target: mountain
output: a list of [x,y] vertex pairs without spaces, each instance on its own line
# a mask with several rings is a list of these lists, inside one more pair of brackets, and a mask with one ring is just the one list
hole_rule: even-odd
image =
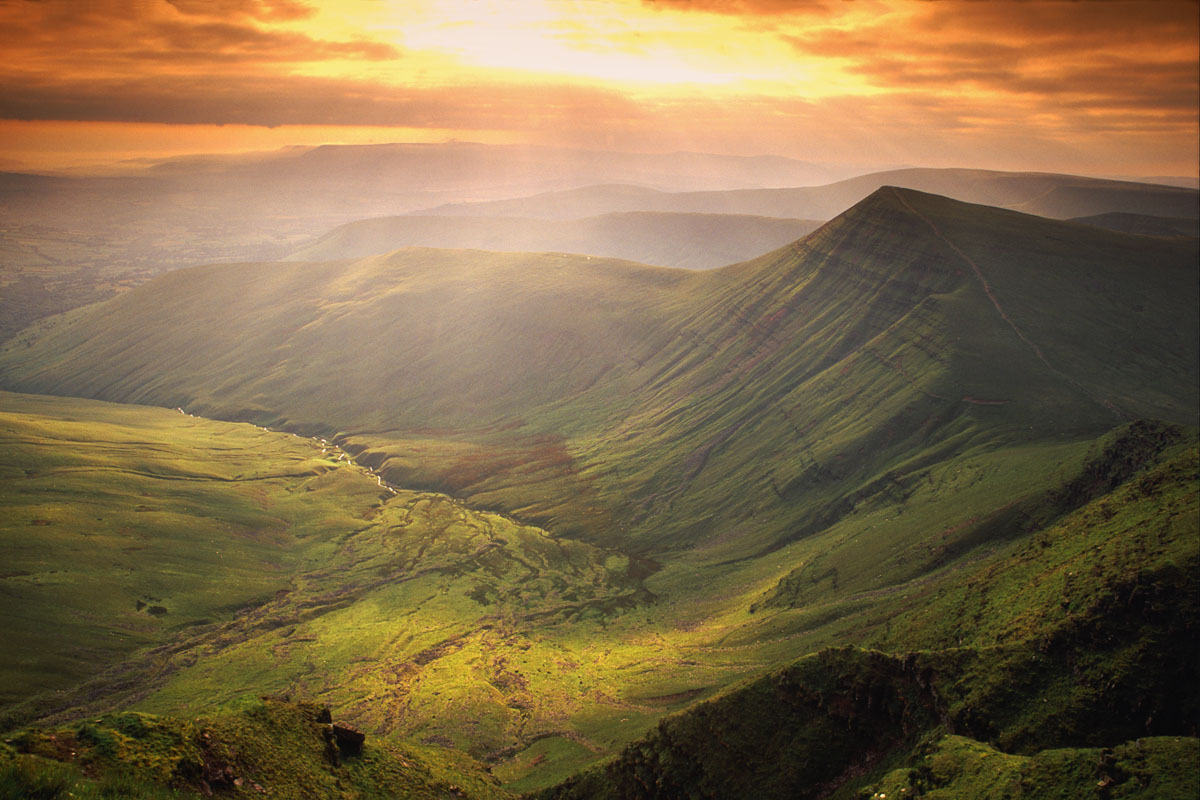
[[104,303],[36,324],[2,346],[0,381],[7,389],[164,406],[323,437],[392,485],[360,497],[349,520],[328,525],[322,558],[288,567],[288,591],[133,655],[43,707],[60,721],[130,706],[143,713],[190,715],[199,703],[228,708],[249,692],[315,697],[368,734],[452,745],[487,763],[510,790],[548,790],[609,755],[653,786],[654,769],[693,760],[702,733],[751,748],[711,754],[718,766],[786,741],[753,739],[756,722],[703,707],[776,709],[781,731],[798,731],[787,763],[848,729],[828,791],[855,790],[925,757],[907,737],[958,735],[1044,764],[1046,747],[1117,747],[1144,736],[1194,736],[1186,633],[1194,623],[1195,430],[1200,352],[1197,241],[1136,236],[886,187],[797,242],[744,263],[699,273],[582,256],[411,249],[356,260],[221,265],[175,270]]
[[399,216],[359,221],[338,227],[284,259],[313,261],[363,257],[412,246],[536,252],[555,251],[624,259],[670,267],[707,269],[744,260],[776,249],[818,228],[820,222],[733,215],[626,212],[574,220],[552,220],[521,218]]
[[[748,263],[702,274],[579,257],[412,249],[352,262],[217,266],[177,271],[93,309],[82,309],[12,341],[0,356],[0,381],[17,390],[184,407],[196,413],[333,435],[403,485],[443,490],[577,536],[628,528],[625,540],[658,551],[744,525],[757,508],[783,508],[739,538],[741,548],[770,547],[827,525],[899,464],[912,460],[917,442],[934,462],[944,441],[1057,439],[1097,434],[1126,419],[1148,416],[1190,424],[1197,404],[1196,242],[1154,241],[886,188],[798,243]],[[448,438],[455,444],[418,458],[428,445]]]
[[529,145],[489,145],[467,142],[428,144],[325,145],[314,147],[289,147],[276,152],[223,156],[178,157],[127,165],[126,170],[137,166],[155,176],[207,176],[211,179],[349,184],[357,190],[394,192],[399,185],[409,190],[420,187],[436,192],[508,193],[526,187],[558,188],[590,184],[607,179],[669,190],[729,189],[821,184],[867,170],[859,168],[818,164],[779,156],[734,156],[691,152],[645,153]]
[[664,212],[765,215],[807,219],[830,219],[886,184],[942,195],[967,202],[1007,208],[1043,216],[1062,219],[1113,212],[1123,212],[1194,219],[1200,216],[1200,196],[1195,189],[1066,175],[1001,172],[983,170],[914,168],[867,174],[826,185],[796,188],[665,193],[635,186],[603,185],[545,193],[530,197],[442,206],[418,213],[428,215],[516,216],[567,219],[620,211],[657,211]]

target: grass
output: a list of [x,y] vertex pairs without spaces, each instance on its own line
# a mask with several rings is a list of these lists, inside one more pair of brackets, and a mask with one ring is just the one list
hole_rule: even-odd
[[997,798],[1055,799],[1088,796],[1166,800],[1194,796],[1200,788],[1200,742],[1193,738],[1161,737],[1140,739],[1111,748],[1074,748],[1043,751],[1031,756],[1011,755],[965,737],[947,736],[934,743],[918,767],[897,770],[877,784],[860,792],[862,800],[917,797],[935,800],[963,797],[984,799]]
[[8,762],[0,776],[0,788],[6,780],[18,797],[100,797],[161,798],[211,796],[215,792],[228,797],[329,798],[380,798],[400,796],[423,800],[451,798],[509,798],[478,766],[462,756],[368,739],[356,753],[328,741],[328,712],[312,704],[292,704],[265,697],[245,702],[235,711],[188,720],[127,712],[90,719],[67,727],[29,731],[15,737],[5,754]]
[[734,686],[689,710],[669,717],[605,765],[594,767],[536,795],[540,798],[678,796],[740,797],[751,786],[757,797],[1074,797],[1094,790],[1105,796],[1183,797],[1195,792],[1198,746],[1195,738],[1197,646],[1190,633],[1198,609],[1196,531],[1200,482],[1195,436],[1176,441],[1119,486],[993,559],[942,578],[933,594],[910,608],[877,609],[889,622],[874,651],[845,646],[825,649],[761,678]]
[[9,601],[2,625],[7,646],[0,663],[5,705],[39,691],[64,689],[141,647],[165,641],[181,631],[229,620],[236,610],[287,588],[292,571],[323,557],[329,527],[351,529],[362,522],[357,517],[378,500],[379,487],[368,477],[341,464],[310,441],[240,425],[194,419],[169,410],[4,394],[0,416],[0,441],[4,454],[0,488],[6,512],[0,525],[5,544],[4,590]]
[[[535,789],[557,781],[632,741],[662,718],[749,676],[835,642],[862,642],[891,650],[961,645],[964,629],[982,646],[1028,638],[1061,622],[1060,578],[1082,554],[1104,569],[1099,578],[1075,585],[1079,605],[1095,604],[1133,564],[1158,570],[1185,557],[1195,538],[1186,523],[1194,509],[1195,442],[1170,426],[1135,426],[1085,447],[1067,447],[1059,457],[1060,495],[1088,475],[1089,485],[1112,471],[1113,453],[1140,453],[1116,480],[1127,484],[1062,521],[978,553],[967,550],[933,571],[897,572],[908,560],[884,550],[884,559],[842,543],[845,527],[805,539],[756,560],[714,567],[706,554],[667,562],[657,574],[641,579],[629,557],[540,532],[501,515],[475,512],[442,495],[405,491],[383,495],[371,476],[337,461],[323,475],[300,478],[308,511],[321,511],[319,490],[346,503],[357,497],[359,511],[334,528],[335,517],[318,515],[319,531],[303,539],[306,556],[293,562],[285,588],[207,625],[174,629],[164,645],[134,653],[97,679],[55,702],[63,719],[122,706],[159,714],[185,714],[198,707],[233,707],[260,692],[314,700],[375,736],[453,747],[492,764],[498,777],[515,789]],[[307,457],[320,456],[319,443],[223,423],[207,423],[172,412],[13,395],[32,410],[42,403],[43,425],[67,410],[86,428],[86,415],[124,414],[130,427],[143,414],[169,432],[204,425],[271,442]],[[780,570],[832,547],[859,572],[887,569],[891,584],[848,577],[836,587],[816,580],[810,593],[763,605],[782,585]],[[984,466],[996,460],[969,453],[928,491],[962,498],[965,488],[993,485]],[[902,541],[939,516],[935,501],[910,496],[912,523],[897,534]],[[1036,448],[1009,456],[1013,473],[1038,475],[1048,451]],[[849,522],[866,530],[883,510],[869,509]],[[1124,479],[1165,453],[1168,463],[1132,480]],[[1160,530],[1152,550],[1138,549],[1147,528]],[[1012,603],[1013,591],[1026,593],[1024,604]],[[239,483],[216,481],[227,492]]]

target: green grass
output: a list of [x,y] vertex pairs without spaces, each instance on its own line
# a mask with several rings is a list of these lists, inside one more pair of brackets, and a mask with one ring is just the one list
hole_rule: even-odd
[[[476,512],[440,494],[404,491],[384,496],[369,475],[345,465],[301,480],[307,510],[321,512],[321,496],[360,503],[354,518],[316,514],[321,527],[286,574],[286,588],[249,604],[236,618],[170,631],[169,645],[131,653],[106,674],[55,701],[63,719],[122,706],[162,714],[187,714],[197,707],[235,707],[246,698],[268,693],[317,700],[372,735],[453,747],[492,764],[498,777],[516,789],[533,789],[553,783],[638,738],[660,718],[773,666],[836,642],[862,642],[892,650],[962,644],[962,630],[972,630],[972,644],[986,645],[1028,638],[1061,622],[1060,577],[1082,552],[1104,569],[1093,581],[1076,585],[1078,605],[1095,604],[1131,567],[1159,569],[1185,556],[1195,537],[1185,523],[1194,509],[1195,443],[1171,427],[1137,426],[1084,447],[1060,447],[1057,494],[1068,493],[1078,479],[1123,481],[1165,452],[1170,460],[1052,527],[1029,530],[997,549],[994,536],[983,552],[965,549],[933,570],[912,568],[907,549],[860,552],[844,541],[848,524],[865,531],[896,509],[869,508],[846,523],[752,561],[715,566],[706,552],[671,560],[643,583],[629,557],[547,534],[499,515]],[[130,430],[142,416],[169,431],[207,426],[269,442],[309,458],[320,454],[320,444],[237,425],[208,423],[171,412],[12,395],[31,409],[41,406],[43,425],[54,427],[47,412],[70,413],[95,435],[118,436],[86,416],[122,414]],[[798,560],[835,557],[867,576],[816,583],[784,604],[766,603]],[[966,452],[946,481],[921,479],[933,495],[961,498],[996,482],[987,475],[1005,461]],[[902,542],[945,513],[918,492],[909,498],[911,525],[895,529]],[[1036,476],[1054,450],[1034,448],[1010,454],[1012,473]],[[1153,550],[1139,549],[1147,526],[1160,529]],[[1110,461],[1118,450],[1129,463],[1118,475]],[[882,592],[875,571],[886,570],[889,581]],[[1023,605],[1011,601],[1014,590],[1028,594]],[[238,483],[215,481],[227,492]],[[130,439],[148,441],[146,430]]]
[[2,624],[6,648],[0,657],[1,701],[7,705],[38,691],[65,689],[138,648],[166,641],[182,631],[229,620],[237,610],[288,588],[291,574],[308,562],[320,560],[330,545],[329,529],[352,529],[363,523],[360,516],[378,501],[379,488],[368,475],[341,464],[311,441],[237,425],[190,418],[175,411],[6,394],[0,399],[0,494],[6,511],[0,524],[6,558],[2,586],[8,600]]
[[[739,797],[751,789],[756,797],[1002,797],[1075,797],[1102,784],[1112,796],[1190,797],[1196,783],[1195,681],[1200,653],[1191,631],[1200,603],[1196,523],[1200,498],[1196,438],[1175,436],[1149,464],[1056,523],[1008,548],[997,557],[944,574],[923,598],[881,598],[873,611],[887,622],[875,630],[877,650],[830,647],[668,718],[605,765],[591,768],[536,796],[544,798],[623,797],[666,796]],[[1134,450],[1127,431],[1099,449],[1104,455]],[[849,640],[869,629],[860,619],[836,639]]]
[[148,800],[219,795],[245,798],[265,796],[298,800],[316,797],[357,799],[403,797],[425,800],[459,797],[497,800],[509,796],[478,765],[459,755],[368,739],[359,753],[345,750],[327,740],[328,723],[319,706],[264,699],[245,702],[234,712],[183,719],[126,712],[89,719],[67,727],[27,731],[11,739],[0,768],[0,792],[12,792],[4,797],[37,797],[132,798]]
[[1192,797],[1200,791],[1200,742],[1194,738],[1166,737],[1140,739],[1110,748],[1046,750],[1030,756],[1010,755],[965,737],[947,736],[934,743],[920,765],[895,771],[877,784],[858,793],[862,800],[917,797],[935,800],[968,797],[986,800],[993,798],[1020,798],[1053,800],[1089,796],[1159,800]]

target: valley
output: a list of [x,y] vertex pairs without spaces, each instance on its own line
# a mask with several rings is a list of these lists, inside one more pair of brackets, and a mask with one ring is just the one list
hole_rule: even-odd
[[[747,261],[701,271],[648,266],[598,255],[408,248],[333,260],[218,264],[174,269],[98,305],[80,307],[27,326],[0,347],[7,597],[9,637],[25,643],[5,655],[4,727],[82,732],[83,719],[117,732],[107,752],[80,743],[73,760],[93,776],[121,770],[195,792],[207,778],[132,766],[140,740],[119,726],[169,730],[202,712],[233,737],[245,712],[298,743],[319,709],[366,733],[371,764],[425,763],[432,798],[453,773],[471,797],[535,791],[537,797],[734,796],[748,781],[762,797],[859,797],[917,787],[933,798],[986,778],[984,752],[1008,753],[1004,775],[1031,775],[1048,793],[1066,777],[1045,766],[1062,747],[1087,780],[1127,788],[1135,752],[1157,760],[1148,780],[1168,796],[1196,762],[1195,654],[1200,303],[1195,237],[1136,235],[884,186],[802,238]],[[285,773],[352,778],[358,796],[389,796],[351,755],[337,768],[306,744],[233,763],[250,781],[226,790],[249,797],[254,782],[282,796],[307,796]],[[8,759],[63,760],[37,733],[26,733]],[[1093,774],[1090,750],[1117,747],[1121,768]],[[162,758],[181,765],[199,728],[177,737]]]

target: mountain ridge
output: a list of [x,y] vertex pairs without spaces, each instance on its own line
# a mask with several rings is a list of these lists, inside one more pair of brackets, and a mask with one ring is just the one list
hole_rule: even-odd
[[912,168],[867,174],[818,187],[666,193],[638,187],[603,185],[556,192],[524,198],[442,206],[414,213],[435,215],[476,214],[569,218],[622,210],[683,211],[697,213],[739,213],[811,219],[829,219],[887,184],[942,195],[968,202],[1008,208],[1042,216],[1066,218],[1113,212],[1128,212],[1189,218],[1200,217],[1200,193],[1188,188],[1047,173],[1018,173],[973,169]]

